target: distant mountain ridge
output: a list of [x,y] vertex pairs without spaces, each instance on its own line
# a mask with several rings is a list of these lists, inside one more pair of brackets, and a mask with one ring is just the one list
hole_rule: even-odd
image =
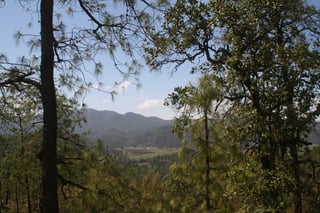
[[[86,137],[90,141],[96,141],[99,139],[103,140],[108,146],[116,147],[125,146],[143,146],[166,147],[179,147],[181,143],[172,132],[173,120],[165,120],[155,117],[147,117],[131,112],[125,114],[121,114],[113,111],[100,111],[92,109],[86,109],[84,115],[86,118],[87,122],[82,125],[81,131],[88,131],[91,133]],[[309,139],[311,143],[320,145],[320,123],[316,124],[314,131],[311,132]]]
[[86,137],[92,141],[99,139],[103,140],[108,146],[136,146],[140,145],[162,147],[179,147],[180,143],[171,131],[173,122],[172,120],[165,120],[155,117],[147,117],[131,112],[125,114],[121,114],[113,111],[100,111],[92,109],[87,109],[83,112],[87,122],[82,125],[81,131],[88,131],[91,133]]

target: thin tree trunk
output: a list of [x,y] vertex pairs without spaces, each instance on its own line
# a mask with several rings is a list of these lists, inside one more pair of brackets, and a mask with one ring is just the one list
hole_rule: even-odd
[[3,205],[2,194],[2,183],[0,180],[0,203],[1,201],[0,205],[1,203],[0,208],[0,213],[2,212]]
[[15,195],[16,209],[16,213],[19,213],[20,211],[19,200],[18,191],[18,187],[16,183],[15,190]]
[[57,213],[59,210],[58,206],[57,183],[56,151],[57,137],[57,120],[56,97],[54,81],[54,59],[53,44],[54,40],[53,33],[53,0],[41,0],[40,12],[41,20],[41,65],[40,69],[41,75],[41,89],[40,89],[43,108],[43,135],[41,155],[42,165],[42,179],[41,208],[41,212],[48,213]]
[[302,213],[302,202],[301,189],[300,170],[299,166],[298,151],[296,143],[295,145],[294,143],[291,147],[290,153],[293,159],[293,166],[292,164],[293,169],[293,173],[295,181],[296,187],[294,190],[294,202],[295,208],[294,213]]
[[207,210],[213,209],[212,208],[210,196],[210,164],[209,147],[209,136],[208,119],[208,113],[206,109],[204,114],[205,118],[205,138],[206,148],[205,152],[206,170],[206,206]]
[[32,209],[31,198],[30,194],[29,181],[28,176],[26,176],[25,179],[26,189],[25,187],[26,191],[27,198],[28,212],[31,213],[32,213]]
[[5,205],[7,207],[9,205],[10,199],[10,192],[8,186],[6,189]]

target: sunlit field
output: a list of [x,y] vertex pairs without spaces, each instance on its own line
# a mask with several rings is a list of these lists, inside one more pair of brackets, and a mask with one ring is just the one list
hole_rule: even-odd
[[144,147],[123,147],[125,148],[121,148],[120,150],[126,153],[130,159],[134,160],[147,159],[163,155],[167,155],[172,154],[178,152],[179,149],[173,148],[162,148]]

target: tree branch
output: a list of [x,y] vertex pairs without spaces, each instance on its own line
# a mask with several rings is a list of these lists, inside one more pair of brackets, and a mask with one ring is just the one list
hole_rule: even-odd
[[97,29],[96,30],[96,31],[104,25],[98,21],[90,12],[85,5],[83,1],[84,0],[78,0],[80,6],[86,14],[94,23],[98,25]]
[[62,175],[58,174],[57,173],[57,178],[61,181],[63,185],[70,185],[78,188],[84,190],[88,190],[88,188],[84,186],[81,185],[69,180],[65,179]]
[[33,72],[22,75],[16,76],[12,78],[10,78],[1,82],[0,83],[0,87],[9,85],[13,85],[15,87],[19,90],[18,85],[16,84],[21,83],[25,83],[34,86],[38,89],[40,90],[41,88],[41,84],[38,82],[27,77],[35,73],[31,73]]

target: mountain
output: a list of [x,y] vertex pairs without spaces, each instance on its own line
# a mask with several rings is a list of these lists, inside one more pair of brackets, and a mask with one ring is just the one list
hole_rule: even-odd
[[171,129],[173,122],[172,120],[165,120],[155,117],[147,117],[133,113],[120,114],[113,111],[100,111],[92,109],[88,109],[83,112],[87,122],[82,125],[81,131],[89,131],[90,133],[87,137],[88,140],[93,141],[100,139],[110,146],[133,146],[144,145],[160,147],[176,147],[180,146],[180,142],[176,138],[172,132]]
[[[92,109],[88,109],[84,112],[87,122],[82,125],[81,131],[88,131],[91,133],[86,137],[90,141],[96,141],[99,139],[103,140],[108,146],[116,147],[125,146],[142,146],[165,147],[179,147],[181,143],[172,132],[172,128],[173,120],[165,120],[155,117],[147,117],[133,113],[120,114],[113,111],[100,111]],[[312,143],[320,145],[320,123],[317,123],[314,130],[312,131],[308,140]]]
[[106,130],[117,130],[126,133],[134,134],[137,133],[137,134],[141,131],[148,131],[158,127],[172,124],[172,121],[163,120],[159,118],[155,117],[145,117],[141,115],[133,113],[120,114],[116,112],[112,111],[100,111],[92,109],[87,109],[85,112],[87,123],[84,127],[93,131],[93,132],[102,133]]
[[180,147],[181,145],[181,141],[176,138],[173,134],[172,131],[172,125],[169,125],[165,126],[159,127],[144,134],[133,138],[130,140],[130,144],[137,144],[145,146],[157,147],[161,146],[162,147]]

